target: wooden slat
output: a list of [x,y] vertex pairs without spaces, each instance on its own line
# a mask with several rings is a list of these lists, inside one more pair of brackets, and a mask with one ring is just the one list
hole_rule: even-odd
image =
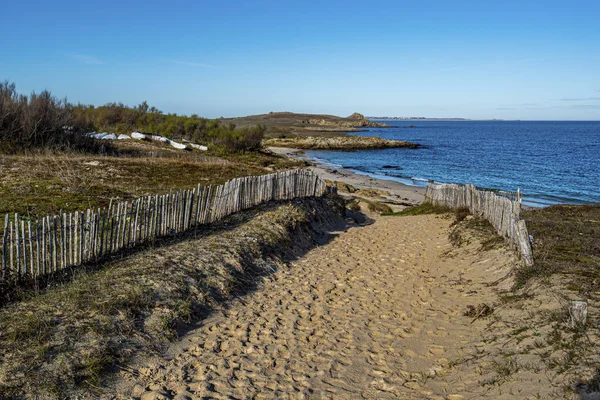
[[32,236],[31,221],[27,221],[27,225],[29,248],[29,262],[30,266],[29,271],[31,277],[35,277],[35,271],[34,264],[35,266],[34,257],[34,247],[32,241]]
[[36,235],[35,233],[36,241],[36,272],[35,276],[37,277],[41,275],[41,240],[40,233],[41,235],[39,220],[36,220],[35,225]]
[[5,220],[3,234],[3,241],[2,264],[2,277],[3,279],[7,277],[8,269],[8,251],[9,249],[8,244],[9,222],[9,216],[7,213],[5,216]]
[[13,221],[10,221],[10,242],[9,240],[10,246],[9,255],[11,256],[9,257],[10,263],[10,272],[14,277],[15,273],[15,266],[13,257],[14,249],[14,235],[13,237],[14,229],[14,225]]
[[15,227],[15,240],[16,246],[15,244],[16,254],[16,273],[17,279],[21,279],[21,259],[20,252],[21,254],[20,247],[20,235],[19,231],[20,231],[18,215],[19,214],[15,213],[15,219],[14,217]]

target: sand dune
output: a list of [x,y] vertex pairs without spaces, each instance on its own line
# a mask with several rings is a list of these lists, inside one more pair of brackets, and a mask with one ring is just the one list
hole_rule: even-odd
[[471,361],[481,353],[482,333],[490,321],[486,318],[475,319],[462,315],[468,306],[494,302],[497,288],[487,285],[505,276],[515,261],[509,250],[475,251],[477,244],[455,248],[448,241],[449,218],[429,215],[406,217],[376,217],[372,225],[352,227],[329,243],[313,250],[304,257],[281,269],[257,291],[233,302],[229,308],[212,316],[170,349],[168,356],[144,362],[136,367],[139,376],[126,378],[119,387],[124,398],[130,395],[144,399],[233,398],[368,398],[372,399],[413,398],[448,399],[479,398],[487,394],[494,398],[524,398],[538,393],[543,386],[528,380],[510,382],[511,391],[483,385],[487,374]]

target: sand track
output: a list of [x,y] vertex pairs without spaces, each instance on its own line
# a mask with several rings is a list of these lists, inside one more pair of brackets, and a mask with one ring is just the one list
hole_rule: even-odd
[[125,378],[117,397],[150,399],[239,398],[367,398],[371,399],[402,398],[479,398],[481,385],[474,367],[457,368],[454,361],[472,357],[477,351],[476,343],[487,322],[462,316],[466,306],[493,301],[494,290],[486,284],[504,276],[514,259],[505,249],[477,253],[472,245],[454,249],[448,239],[449,219],[437,216],[416,216],[412,217],[377,217],[372,225],[350,228],[325,245],[314,249],[264,282],[259,289],[231,303],[227,309],[212,315],[170,349],[166,357],[147,361],[135,367],[139,374]]

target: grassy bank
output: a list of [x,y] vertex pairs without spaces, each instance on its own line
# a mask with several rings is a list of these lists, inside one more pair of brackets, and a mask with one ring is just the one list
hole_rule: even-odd
[[280,261],[309,249],[330,223],[337,223],[341,210],[339,200],[332,198],[326,200],[305,200],[284,204],[271,204],[232,217],[223,222],[180,238],[167,240],[122,260],[111,263],[96,271],[82,272],[72,280],[31,298],[0,309],[0,398],[21,397],[62,398],[84,393],[93,396],[100,396],[98,389],[110,371],[115,371],[134,354],[155,352],[171,340],[190,322],[204,317],[233,295],[238,295],[253,288],[264,277],[280,266]]
[[120,141],[114,145],[126,155],[118,156],[104,156],[74,152],[40,152],[29,154],[0,156],[0,215],[15,212],[33,219],[63,211],[67,212],[107,206],[111,200],[130,200],[144,195],[165,193],[171,189],[192,188],[198,185],[221,184],[233,178],[250,175],[259,175],[300,166],[302,163],[266,153],[256,152],[232,153],[217,149],[210,151],[208,157],[204,152],[173,150],[160,143]]
[[517,284],[523,287],[532,277],[548,278],[556,274],[563,276],[570,281],[569,286],[583,296],[596,298],[600,285],[600,205],[581,206],[561,205],[557,205],[541,209],[531,209],[523,211],[523,217],[526,221],[529,233],[535,238],[533,247],[535,262],[533,267],[519,270]]

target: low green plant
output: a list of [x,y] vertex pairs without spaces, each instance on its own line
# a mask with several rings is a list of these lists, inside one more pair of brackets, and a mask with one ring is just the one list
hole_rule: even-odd
[[387,205],[381,202],[373,200],[360,199],[360,201],[365,203],[366,204],[368,209],[373,212],[378,212],[384,214],[389,214],[393,212],[393,210]]
[[522,267],[517,270],[515,288],[521,288],[532,278],[547,278],[555,274],[560,274],[570,281],[569,286],[584,296],[592,295],[600,290],[600,251],[600,205],[557,205],[540,209],[527,209],[523,211],[522,218],[526,220],[528,231],[533,237],[533,250],[535,261],[535,265],[528,267]]
[[453,211],[450,207],[437,205],[428,202],[424,202],[419,205],[410,207],[398,212],[386,212],[381,215],[388,216],[405,216],[418,215],[437,214],[441,214],[452,213]]
[[355,200],[351,200],[345,207],[354,212],[356,212],[360,211],[360,207],[359,203]]

